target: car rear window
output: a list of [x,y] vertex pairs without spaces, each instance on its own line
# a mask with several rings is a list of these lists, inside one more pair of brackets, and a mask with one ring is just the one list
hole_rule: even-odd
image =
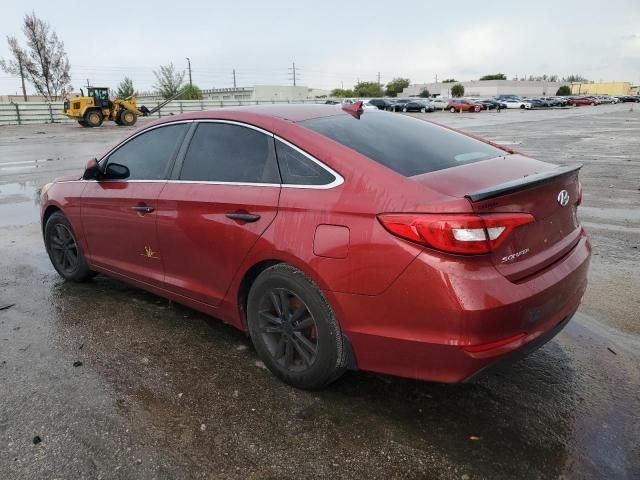
[[413,176],[506,155],[505,151],[461,134],[433,124],[407,116],[383,112],[369,111],[362,114],[359,119],[350,115],[341,115],[312,119],[301,122],[302,125],[356,151],[404,176]]

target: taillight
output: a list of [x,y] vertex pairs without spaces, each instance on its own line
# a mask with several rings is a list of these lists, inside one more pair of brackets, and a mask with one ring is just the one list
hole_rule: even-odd
[[391,233],[404,239],[450,253],[465,254],[480,254],[489,253],[500,245],[508,236],[512,230],[520,226],[534,221],[534,217],[530,214],[520,213],[496,213],[479,215],[473,214],[382,214],[377,216],[382,225]]

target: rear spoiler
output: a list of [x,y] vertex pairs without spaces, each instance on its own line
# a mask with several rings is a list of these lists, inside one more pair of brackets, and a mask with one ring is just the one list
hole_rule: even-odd
[[473,202],[475,202],[492,198],[552,181],[554,179],[567,174],[579,171],[583,165],[581,164],[575,164],[573,165],[561,166],[557,168],[547,171],[530,175],[519,179],[499,184],[464,196]]

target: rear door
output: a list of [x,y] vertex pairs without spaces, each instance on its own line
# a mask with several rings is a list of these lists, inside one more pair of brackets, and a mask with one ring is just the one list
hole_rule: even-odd
[[82,197],[81,217],[91,263],[151,284],[161,284],[163,280],[162,258],[164,253],[158,246],[156,231],[157,199],[166,182],[167,173],[186,131],[188,124],[182,123],[153,128],[141,133],[117,148],[103,162],[124,165],[129,169],[129,177],[121,180],[88,181]]
[[202,121],[197,124],[182,159],[177,162],[172,178],[160,195],[158,202],[158,233],[160,248],[164,253],[165,279],[172,290],[182,295],[214,306],[220,303],[245,256],[276,216],[280,190],[280,179],[275,152],[273,135],[251,126],[221,121]]

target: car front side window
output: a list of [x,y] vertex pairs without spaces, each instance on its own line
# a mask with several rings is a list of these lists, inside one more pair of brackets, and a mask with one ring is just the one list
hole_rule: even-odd
[[187,122],[154,128],[141,133],[118,148],[110,154],[107,160],[107,164],[118,164],[127,167],[129,175],[125,180],[161,180],[165,178],[170,163],[178,149],[188,126]]

